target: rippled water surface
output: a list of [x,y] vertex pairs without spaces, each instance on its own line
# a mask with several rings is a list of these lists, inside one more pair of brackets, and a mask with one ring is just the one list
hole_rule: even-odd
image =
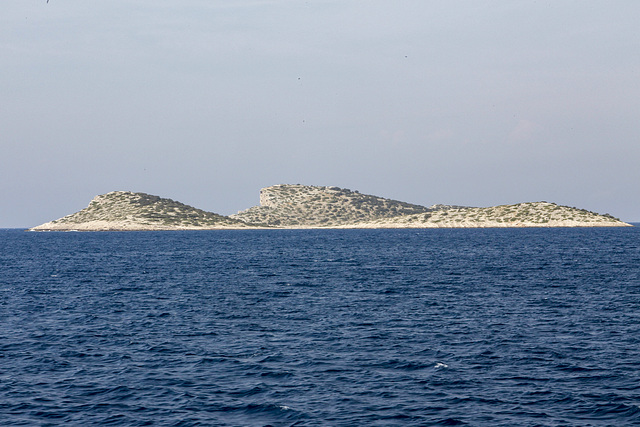
[[31,233],[15,230],[0,230],[0,425],[118,425],[339,426],[400,425],[545,426],[640,425],[640,227],[617,229],[355,230],[304,230],[165,232]]

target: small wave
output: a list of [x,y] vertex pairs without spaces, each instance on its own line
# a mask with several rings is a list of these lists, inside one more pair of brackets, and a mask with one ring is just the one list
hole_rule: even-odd
[[439,421],[436,421],[435,425],[450,426],[468,425],[464,422],[460,420],[453,418],[447,418]]
[[250,389],[245,390],[241,390],[230,392],[229,393],[230,396],[239,397],[244,397],[256,395],[262,393],[266,391],[266,385],[264,384],[260,384],[262,385],[255,386]]

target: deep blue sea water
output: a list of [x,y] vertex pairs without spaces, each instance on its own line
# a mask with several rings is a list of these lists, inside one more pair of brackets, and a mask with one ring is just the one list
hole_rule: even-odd
[[0,425],[347,426],[428,425],[512,426],[640,426],[640,227],[577,229],[310,230],[56,233],[31,233],[18,230],[0,230]]

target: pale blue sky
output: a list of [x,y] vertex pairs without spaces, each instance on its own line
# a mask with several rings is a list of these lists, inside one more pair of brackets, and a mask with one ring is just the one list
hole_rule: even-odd
[[339,186],[423,205],[438,203],[484,206],[544,200],[610,214],[628,221],[640,221],[640,29],[640,1],[575,1],[275,0],[269,1],[209,0],[4,0],[0,6],[0,227],[31,227],[84,208],[94,195],[116,190],[143,191],[227,215],[257,204],[259,188],[280,183]]

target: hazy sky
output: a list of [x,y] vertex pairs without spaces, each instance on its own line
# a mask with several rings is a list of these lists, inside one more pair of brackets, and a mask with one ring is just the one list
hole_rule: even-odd
[[481,206],[543,200],[614,215],[628,221],[640,221],[640,1],[629,1],[275,0],[49,0],[2,0],[0,12],[0,227],[31,227],[84,208],[94,195],[116,190],[139,191],[170,198],[225,215],[257,204],[259,188],[280,183],[332,185],[424,205],[439,203]]

